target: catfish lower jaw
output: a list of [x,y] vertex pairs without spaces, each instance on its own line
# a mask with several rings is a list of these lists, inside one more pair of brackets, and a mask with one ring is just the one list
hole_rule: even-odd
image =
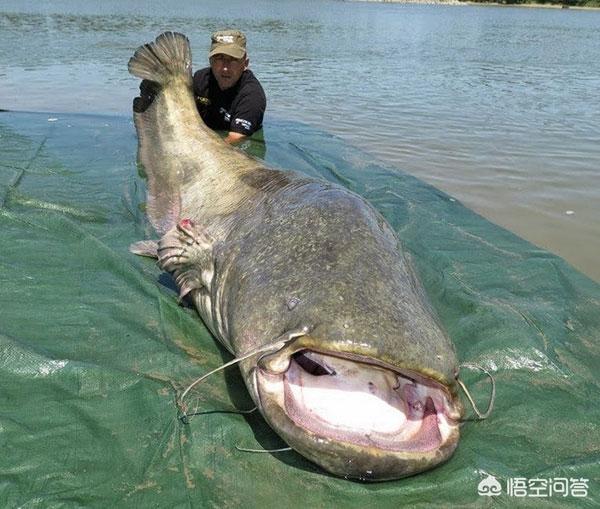
[[273,372],[260,366],[255,369],[255,381],[261,410],[269,423],[291,447],[335,475],[366,480],[384,480],[401,478],[430,468],[448,459],[456,447],[459,438],[458,423],[461,411],[444,385],[417,375],[405,373],[370,363],[335,355],[303,350],[290,355],[287,369],[282,372]]

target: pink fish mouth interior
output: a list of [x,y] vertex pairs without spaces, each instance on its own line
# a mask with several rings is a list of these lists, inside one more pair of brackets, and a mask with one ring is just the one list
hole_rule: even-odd
[[416,375],[410,376],[384,367],[331,355],[304,350],[291,356],[288,369],[281,374],[274,374],[261,370],[263,389],[278,401],[289,418],[298,426],[321,437],[365,447],[397,452],[420,453],[435,451],[444,445],[458,425],[456,420],[458,416],[447,390],[440,384]]

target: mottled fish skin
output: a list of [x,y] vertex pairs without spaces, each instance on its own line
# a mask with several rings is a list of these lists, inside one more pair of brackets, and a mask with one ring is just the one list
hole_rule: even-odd
[[191,84],[191,56],[187,37],[167,31],[153,43],[140,47],[128,65],[131,73],[152,83],[152,93],[135,99],[134,118],[139,140],[138,157],[148,178],[148,217],[161,237],[157,250],[160,265],[174,275],[183,295],[189,295],[212,333],[237,357],[269,343],[289,330],[307,330],[290,345],[276,354],[252,357],[240,365],[248,390],[270,426],[297,451],[336,475],[369,480],[395,479],[426,470],[448,459],[458,443],[458,427],[453,424],[440,447],[426,452],[400,452],[358,445],[308,432],[287,416],[284,407],[268,396],[264,379],[284,371],[294,353],[306,351],[355,359],[358,370],[370,364],[415,377],[448,400],[450,421],[463,413],[456,395],[457,359],[453,345],[436,318],[419,281],[403,253],[398,238],[382,216],[361,197],[340,186],[293,172],[271,169],[229,145],[204,125],[196,110]]

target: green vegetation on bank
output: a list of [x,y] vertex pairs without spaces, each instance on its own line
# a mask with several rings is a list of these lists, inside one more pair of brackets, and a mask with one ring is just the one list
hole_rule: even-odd
[[538,5],[561,6],[565,8],[572,7],[589,7],[600,8],[600,0],[564,0],[560,1],[556,0],[469,0],[470,2],[479,3],[489,3],[509,5],[525,5],[529,4]]

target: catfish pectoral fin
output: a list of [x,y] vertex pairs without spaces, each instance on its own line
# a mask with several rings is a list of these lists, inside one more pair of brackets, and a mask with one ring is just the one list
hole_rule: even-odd
[[142,240],[144,241],[133,242],[129,247],[129,251],[134,254],[141,256],[149,257],[154,258],[158,258],[158,242],[154,240]]
[[182,298],[192,290],[204,287],[210,290],[213,274],[213,239],[202,229],[198,227],[189,219],[183,219],[162,237],[158,245],[158,258],[160,267],[173,274],[181,292],[180,297]]

